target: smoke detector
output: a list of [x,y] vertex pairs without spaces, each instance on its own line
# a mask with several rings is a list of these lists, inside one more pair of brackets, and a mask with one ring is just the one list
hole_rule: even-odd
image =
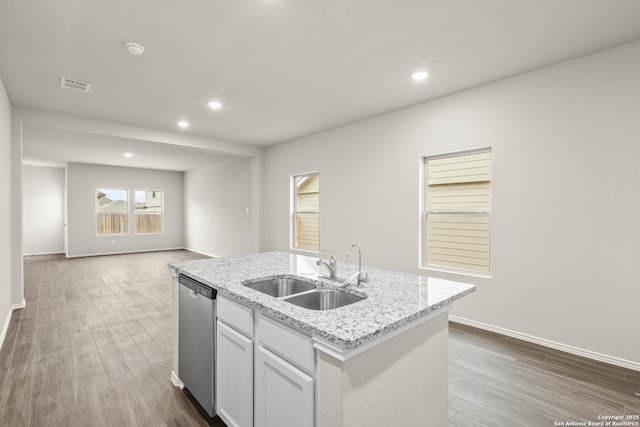
[[81,92],[88,93],[90,89],[90,84],[88,83],[64,77],[61,77],[60,87]]
[[129,42],[125,44],[130,54],[135,55],[133,56],[138,56],[143,54],[145,50],[145,48],[139,44],[131,42]]

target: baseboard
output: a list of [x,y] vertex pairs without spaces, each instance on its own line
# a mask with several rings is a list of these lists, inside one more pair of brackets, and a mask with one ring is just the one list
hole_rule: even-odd
[[204,252],[186,247],[186,248],[183,249],[185,250],[213,258],[219,258],[222,256],[220,255],[212,254]]
[[183,383],[177,376],[173,370],[171,373],[171,378],[170,376],[171,381],[174,386],[179,388],[182,389],[184,388],[184,384]]
[[127,251],[114,252],[98,253],[90,253],[86,254],[66,255],[66,258],[74,258],[89,257],[100,256],[115,255],[132,254],[137,253],[156,252],[165,251],[180,250],[184,250],[184,247],[176,247],[172,248],[147,249]]
[[66,253],[63,251],[55,251],[53,252],[43,252],[27,253],[23,254],[24,257],[33,256],[52,255],[57,255]]
[[636,371],[640,371],[640,363],[575,347],[568,345],[502,328],[487,324],[462,318],[456,316],[450,315],[448,319],[452,322],[466,325],[491,332],[525,341],[568,353],[586,358]]
[[1,349],[4,342],[12,315],[13,310],[24,308],[26,306],[26,302],[24,298],[23,298],[21,303],[11,305],[6,318],[4,324],[0,333],[0,349]]
[[20,309],[25,308],[26,306],[26,300],[23,298],[21,303],[11,305],[11,310]]
[[1,332],[0,333],[0,348],[1,350],[7,333],[9,324],[11,319],[12,311],[13,313],[13,308],[10,308],[8,312]]

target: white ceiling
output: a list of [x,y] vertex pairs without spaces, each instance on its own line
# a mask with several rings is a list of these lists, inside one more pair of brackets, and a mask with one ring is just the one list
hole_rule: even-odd
[[[183,1],[165,0],[1,0],[0,5],[0,74],[13,106],[137,126],[155,130],[260,146],[266,146],[418,103],[593,52],[640,39],[640,1],[634,0],[195,0]],[[59,88],[60,78],[64,76],[91,83],[91,92],[84,94]],[[143,56],[130,56],[124,45],[131,40],[147,48]],[[412,82],[409,74],[422,67],[431,73],[423,83]],[[225,104],[219,112],[211,111],[205,103],[215,97]],[[184,119],[192,124],[186,131],[177,130],[176,121]]]
[[[137,139],[103,135],[74,131],[63,130],[31,125],[25,125],[23,129],[23,163],[27,165],[55,167],[63,167],[69,162],[124,166],[149,169],[184,171],[216,162],[229,157],[208,150],[154,142]],[[125,152],[131,153],[131,157],[124,157]]]

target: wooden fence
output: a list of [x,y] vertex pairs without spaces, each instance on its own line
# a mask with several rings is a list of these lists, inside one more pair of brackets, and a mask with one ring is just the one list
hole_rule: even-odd
[[[128,234],[128,215],[125,213],[99,213],[96,215],[97,227],[97,235],[109,235]],[[135,213],[135,234],[154,233],[159,233],[163,232],[163,223],[162,214],[158,213]]]
[[163,221],[162,214],[158,213],[136,213],[135,216],[135,233],[141,234],[144,233],[163,233]]

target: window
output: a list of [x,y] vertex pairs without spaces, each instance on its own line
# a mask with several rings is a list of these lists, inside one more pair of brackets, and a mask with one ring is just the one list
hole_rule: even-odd
[[421,257],[423,266],[468,272],[490,274],[490,224],[491,202],[491,150],[480,151],[460,153],[443,156],[425,158],[425,183],[423,237],[423,253]]
[[310,173],[308,174],[296,175],[292,176],[292,196],[293,200],[292,204],[293,208],[292,217],[292,248],[304,250],[315,251],[319,250],[319,173]]
[[135,190],[135,234],[163,233],[163,192],[158,190]]
[[97,188],[96,191],[96,229],[98,235],[123,235],[128,234],[128,215],[129,211],[128,196],[128,189]]

